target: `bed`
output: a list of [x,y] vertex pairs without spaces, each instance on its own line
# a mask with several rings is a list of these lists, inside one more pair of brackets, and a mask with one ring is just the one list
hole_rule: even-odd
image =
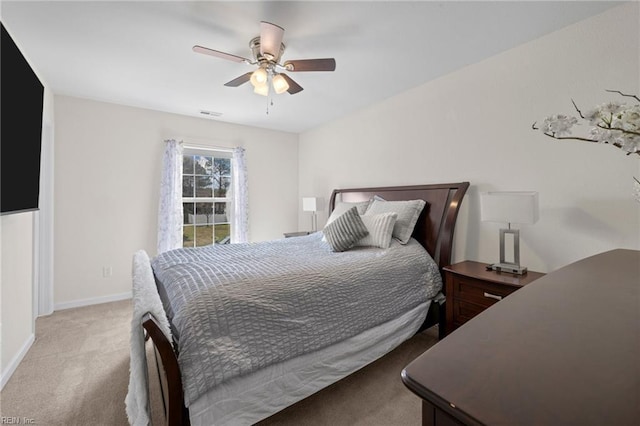
[[[253,424],[339,380],[384,355],[421,330],[437,324],[444,330],[444,313],[441,268],[450,264],[454,230],[458,212],[469,183],[461,183],[333,190],[329,204],[330,213],[339,207],[383,201],[424,200],[423,206],[412,233],[402,244],[393,239],[388,248],[358,247],[338,253],[328,250],[326,238],[321,233],[269,242],[215,247],[202,250],[177,249],[143,262],[141,273],[134,273],[134,287],[142,274],[153,282],[163,309],[143,313],[141,320],[147,339],[152,341],[160,380],[166,420],[169,425]],[[216,282],[206,292],[191,281]],[[263,261],[259,276],[253,271]]]

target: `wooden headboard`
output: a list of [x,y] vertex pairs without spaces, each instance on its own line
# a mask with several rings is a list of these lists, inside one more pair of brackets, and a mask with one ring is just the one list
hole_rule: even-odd
[[332,192],[329,204],[329,212],[333,211],[336,201],[351,202],[366,201],[377,195],[387,201],[398,201],[420,199],[424,200],[426,204],[418,220],[412,236],[425,247],[440,268],[450,265],[451,261],[454,231],[459,208],[463,198],[469,186],[469,182],[404,186],[346,189],[337,189]]

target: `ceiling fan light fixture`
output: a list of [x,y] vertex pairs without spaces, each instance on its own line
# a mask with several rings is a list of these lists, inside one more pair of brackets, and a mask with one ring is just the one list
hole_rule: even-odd
[[259,86],[267,83],[268,77],[267,71],[262,67],[261,67],[254,71],[251,76],[250,79],[251,84],[256,88]]
[[265,21],[260,21],[260,35],[251,39],[249,44],[252,54],[253,60],[197,45],[193,46],[192,50],[197,53],[205,54],[234,62],[244,62],[249,65],[259,67],[253,71],[247,72],[224,84],[227,87],[238,87],[249,81],[254,88],[254,92],[263,96],[268,96],[271,89],[277,94],[287,92],[292,95],[305,90],[287,74],[281,74],[276,71],[299,72],[328,71],[336,71],[336,62],[334,58],[327,58],[292,60],[286,60],[283,65],[280,61],[286,47],[283,42],[284,28]]
[[264,96],[268,96],[269,94],[269,86],[267,82],[264,82],[264,83],[256,85],[255,84],[254,93]]
[[276,94],[280,94],[288,90],[289,89],[289,85],[286,80],[282,75],[278,74],[277,74],[273,77],[272,81],[273,87]]

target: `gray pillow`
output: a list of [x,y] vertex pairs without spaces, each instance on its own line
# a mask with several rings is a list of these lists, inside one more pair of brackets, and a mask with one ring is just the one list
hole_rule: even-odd
[[399,240],[400,244],[406,244],[410,239],[419,216],[423,209],[426,203],[424,200],[394,201],[382,201],[374,199],[364,215],[372,215],[393,212],[397,213],[398,216],[393,229],[393,237]]
[[393,230],[397,217],[397,213],[386,213],[378,215],[363,215],[361,218],[367,229],[370,234],[355,243],[355,246],[366,246],[377,247],[387,249],[390,245]]
[[342,252],[347,250],[353,246],[360,239],[368,235],[368,231],[358,212],[357,207],[354,206],[348,210],[329,224],[324,227],[323,232],[326,239],[334,252]]
[[368,200],[363,202],[342,202],[336,201],[334,208],[329,217],[325,225],[329,224],[348,210],[353,207],[357,207],[359,215],[364,215],[371,201],[372,200]]

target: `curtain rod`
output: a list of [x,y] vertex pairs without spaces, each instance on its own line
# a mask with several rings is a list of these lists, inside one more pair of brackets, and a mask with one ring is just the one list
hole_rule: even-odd
[[192,149],[196,149],[213,151],[224,152],[233,153],[233,149],[232,148],[222,147],[203,145],[194,144],[190,143],[184,143],[183,141],[183,148]]

